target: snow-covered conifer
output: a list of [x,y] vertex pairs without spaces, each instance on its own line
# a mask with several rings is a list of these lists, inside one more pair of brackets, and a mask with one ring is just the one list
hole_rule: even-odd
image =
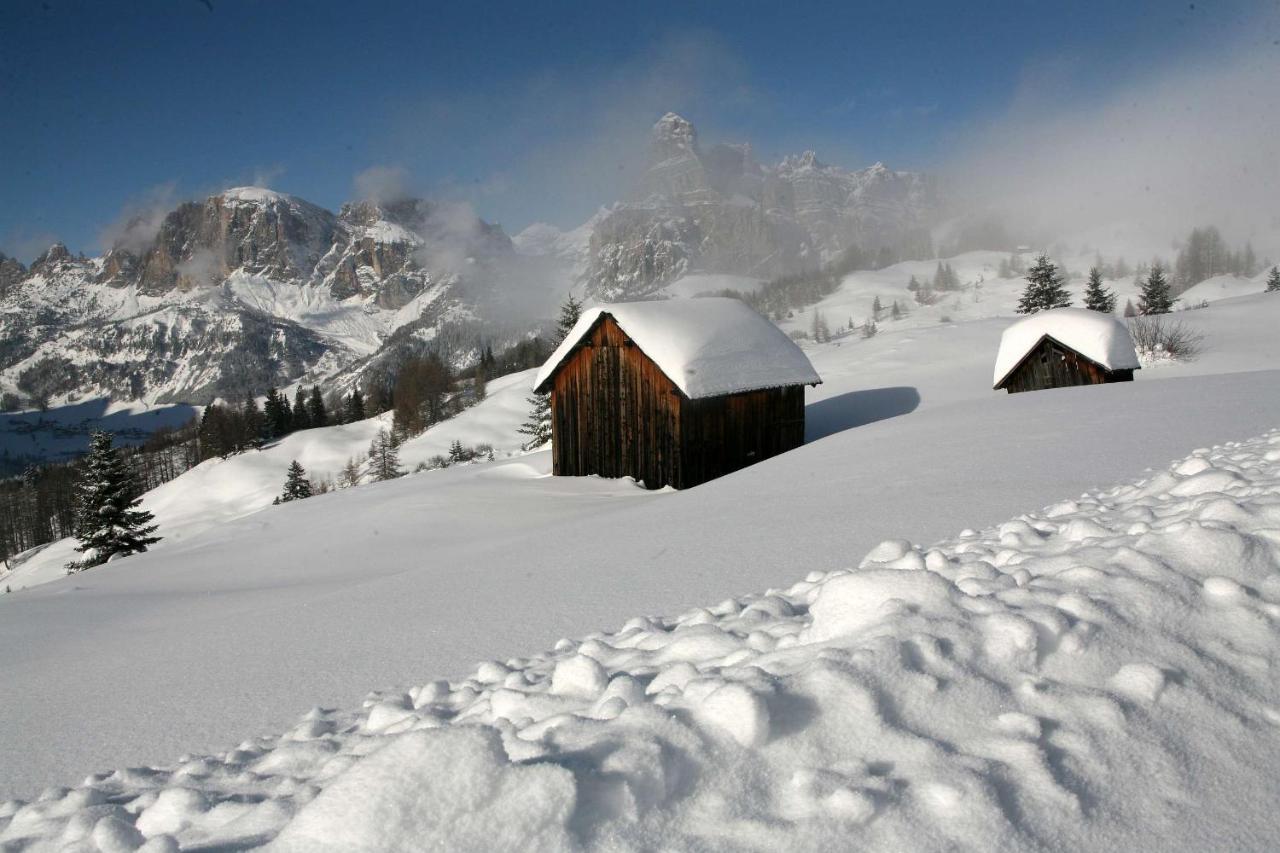
[[284,490],[277,500],[281,503],[308,498],[313,495],[313,486],[306,476],[306,472],[297,460],[293,460],[288,468]]
[[[541,393],[535,392],[527,399],[531,409],[528,418],[516,431],[520,434],[528,437],[522,444],[522,448],[528,451],[543,445],[552,440],[551,408],[550,393]],[[554,339],[551,343],[552,351],[559,346],[580,318],[582,311],[582,302],[577,300],[570,294],[561,308]]]
[[68,563],[66,567],[69,573],[97,566],[113,558],[146,551],[149,545],[159,542],[161,537],[151,536],[157,528],[150,512],[139,509],[140,499],[133,473],[114,448],[111,433],[97,431],[92,437],[90,451],[84,462],[78,485],[75,531],[79,543],[75,550],[86,555],[84,559]]
[[1067,307],[1071,304],[1070,293],[1065,289],[1057,267],[1046,255],[1040,254],[1025,277],[1027,283],[1016,311],[1020,314],[1031,314],[1039,311]]
[[1161,264],[1155,262],[1152,266],[1149,274],[1142,286],[1138,308],[1138,312],[1143,315],[1148,315],[1169,313],[1172,309],[1173,299],[1167,277]]
[[1101,272],[1098,266],[1094,266],[1089,273],[1084,296],[1084,307],[1090,310],[1109,314],[1114,312],[1117,300],[1115,293],[1109,290],[1104,286]]
[[1266,292],[1280,292],[1280,267],[1273,266],[1270,271],[1267,282]]

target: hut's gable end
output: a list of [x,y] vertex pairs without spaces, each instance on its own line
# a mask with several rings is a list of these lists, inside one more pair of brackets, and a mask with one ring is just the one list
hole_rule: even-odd
[[684,398],[675,385],[609,316],[603,314],[570,354],[562,360],[552,378],[553,473],[572,476],[592,474],[608,477],[631,476],[652,485],[680,482],[680,412]]

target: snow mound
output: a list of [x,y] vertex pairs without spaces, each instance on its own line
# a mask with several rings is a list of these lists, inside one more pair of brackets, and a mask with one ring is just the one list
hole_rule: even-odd
[[1280,829],[1274,818],[1274,775],[1280,754],[1280,430],[1258,438],[1203,450],[1140,481],[1085,495],[925,549],[896,538],[871,549],[858,569],[813,573],[787,589],[733,598],[671,618],[635,617],[617,631],[561,641],[548,653],[481,664],[470,678],[369,695],[362,710],[314,709],[282,736],[256,738],[220,754],[185,756],[172,766],[95,774],[75,789],[50,788],[33,801],[0,803],[0,845],[7,849],[58,847],[133,849],[143,840],[165,849],[383,850],[910,849],[1277,849]]
[[1034,349],[1045,336],[1053,338],[1108,370],[1139,369],[1140,365],[1131,337],[1123,322],[1113,316],[1079,308],[1059,308],[1033,314],[1008,326],[1002,335],[994,370],[993,385],[998,386],[1028,353]]
[[1265,291],[1265,275],[1253,279],[1227,274],[1212,277],[1193,286],[1182,293],[1178,298],[1184,306],[1198,306],[1202,303],[1255,294]]
[[635,343],[689,399],[695,399],[781,386],[818,384],[822,381],[802,350],[787,335],[738,299],[721,297],[610,304],[588,309],[537,374],[534,387],[542,387],[603,315],[611,316]]

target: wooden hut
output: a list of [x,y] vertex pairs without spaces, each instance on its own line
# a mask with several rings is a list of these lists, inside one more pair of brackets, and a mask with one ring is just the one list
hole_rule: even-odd
[[1112,315],[1078,308],[1060,308],[1033,314],[1009,326],[1003,333],[994,371],[994,389],[1011,393],[1060,387],[1132,381],[1134,371],[1140,367],[1131,336],[1123,323]]
[[729,298],[694,299],[612,304],[588,310],[538,373],[534,389],[551,394],[553,474],[571,476],[633,477],[649,488],[690,487],[802,445],[804,438],[804,387],[821,381],[801,349],[778,328],[738,300]]

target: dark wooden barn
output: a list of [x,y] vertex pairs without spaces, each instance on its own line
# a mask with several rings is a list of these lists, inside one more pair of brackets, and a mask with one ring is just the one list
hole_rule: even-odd
[[1123,324],[1112,316],[1082,309],[1064,308],[1035,314],[1012,325],[1005,331],[997,359],[994,388],[1012,393],[1062,387],[1132,381],[1139,364],[1130,335]]
[[712,298],[676,301],[615,304],[589,310],[539,373],[535,390],[551,394],[553,474],[571,476],[633,477],[649,488],[688,488],[799,446],[804,442],[804,386],[821,382],[805,355],[786,335],[737,299]]

